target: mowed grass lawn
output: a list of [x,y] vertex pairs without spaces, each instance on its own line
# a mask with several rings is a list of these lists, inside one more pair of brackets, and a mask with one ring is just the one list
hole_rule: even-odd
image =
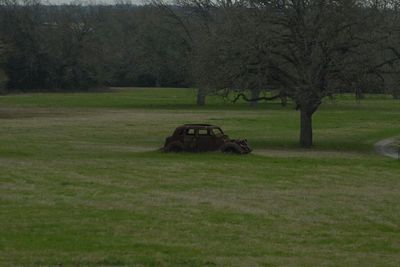
[[[315,146],[310,152],[298,148],[299,113],[290,105],[284,108],[277,103],[260,104],[258,108],[250,108],[247,103],[230,103],[212,96],[207,107],[195,107],[195,92],[190,89],[117,89],[107,93],[39,94],[0,96],[0,266],[273,266],[277,265],[308,266],[400,266],[400,161],[375,155],[372,144],[381,139],[400,135],[400,102],[384,96],[375,96],[357,103],[351,96],[340,96],[334,101],[327,100],[314,116]],[[167,136],[181,123],[217,123],[233,138],[247,138],[254,148],[254,153],[244,156],[227,155],[220,153],[190,154],[165,154],[158,151]]]

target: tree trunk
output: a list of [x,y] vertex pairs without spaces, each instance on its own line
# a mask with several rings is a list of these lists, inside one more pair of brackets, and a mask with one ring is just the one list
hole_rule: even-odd
[[281,102],[281,106],[286,107],[287,105],[287,96],[281,96],[280,98]]
[[394,99],[400,99],[400,90],[398,89],[393,89],[393,90],[392,94]]
[[[259,98],[260,94],[260,90],[256,89],[252,89],[254,90],[251,90],[251,99],[255,99]],[[255,107],[257,107],[258,103],[258,100],[252,100],[254,101],[250,101],[250,106]]]
[[365,96],[363,90],[360,88],[356,88],[355,92],[356,98],[357,100],[361,100],[365,98]]
[[206,96],[207,92],[205,88],[198,88],[197,94],[197,98],[196,103],[198,106],[204,106],[206,103]]
[[300,129],[301,127],[300,136],[300,145],[304,148],[309,148],[312,146],[313,142],[312,118],[313,111],[312,113],[307,107],[301,107],[300,110],[301,117],[300,120]]

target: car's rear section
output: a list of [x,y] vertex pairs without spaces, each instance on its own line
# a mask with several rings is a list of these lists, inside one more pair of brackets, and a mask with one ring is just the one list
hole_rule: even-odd
[[246,139],[232,139],[228,141],[221,147],[221,151],[226,153],[241,154],[247,154],[251,152],[252,150],[248,143]]
[[252,149],[248,143],[247,139],[235,139],[237,140],[232,140],[238,145],[239,145],[241,153],[242,154],[247,154],[251,152],[252,150]]

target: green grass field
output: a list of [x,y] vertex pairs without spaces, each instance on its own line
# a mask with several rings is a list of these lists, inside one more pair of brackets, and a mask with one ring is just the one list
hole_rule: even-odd
[[[114,92],[96,93],[52,94],[47,93],[0,96],[0,266],[7,266],[322,266],[400,266],[400,162],[373,153],[373,144],[381,139],[400,135],[400,102],[384,96],[375,96],[357,103],[351,96],[340,96],[334,101],[326,100],[314,117],[315,147],[309,151],[298,148],[299,113],[290,105],[284,108],[277,103],[260,104],[258,108],[250,108],[247,103],[230,103],[211,96],[206,107],[195,107],[195,92],[190,89],[115,89]],[[218,124],[233,138],[247,138],[256,151],[243,157],[218,153],[192,154],[166,154],[156,151],[177,125],[198,122]]]

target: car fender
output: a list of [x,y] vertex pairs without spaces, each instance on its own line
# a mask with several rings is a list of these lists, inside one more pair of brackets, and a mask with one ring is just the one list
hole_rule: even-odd
[[237,153],[242,153],[242,148],[237,144],[233,142],[228,142],[226,143],[222,146],[221,146],[220,150],[223,152],[227,152],[227,150],[232,149]]

